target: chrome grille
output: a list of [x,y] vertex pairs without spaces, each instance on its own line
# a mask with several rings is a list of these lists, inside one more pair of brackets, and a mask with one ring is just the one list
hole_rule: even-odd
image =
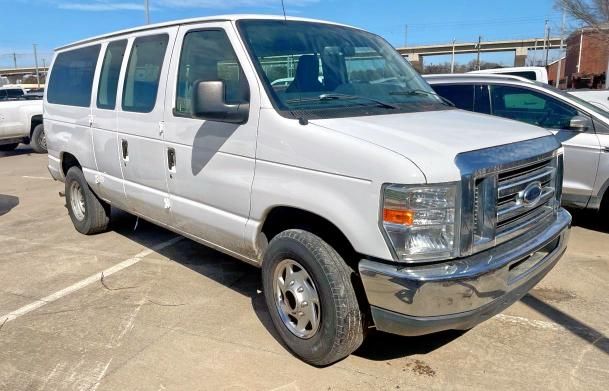
[[[455,162],[461,173],[461,203],[459,233],[459,256],[467,256],[482,251],[520,235],[536,226],[548,223],[558,210],[562,188],[563,162],[559,143],[553,135],[509,144],[457,154]],[[526,207],[517,196],[522,192],[527,194]]]
[[[504,241],[516,236],[536,222],[553,213],[555,209],[556,189],[556,180],[557,169],[555,163],[556,159],[552,158],[529,165],[498,173],[496,238],[497,242]],[[533,203],[527,204],[523,198],[523,192],[531,185],[541,187],[541,193],[538,199]]]

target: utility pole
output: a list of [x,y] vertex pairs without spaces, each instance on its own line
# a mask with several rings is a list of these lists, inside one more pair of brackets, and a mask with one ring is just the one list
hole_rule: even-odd
[[481,68],[480,58],[481,46],[481,36],[479,36],[477,48],[477,69],[480,70]]
[[17,56],[15,52],[13,52],[13,56],[14,68],[17,69]]
[[404,28],[404,48],[406,48],[408,44],[408,24],[405,24]]
[[150,24],[150,15],[149,4],[149,0],[145,0],[145,12],[146,24]]
[[454,38],[452,42],[452,50],[451,67],[451,74],[455,73],[454,72],[455,62],[455,45],[456,39]]
[[36,74],[37,82],[37,87],[40,88],[40,76],[38,64],[37,49],[37,45],[35,44],[33,44],[34,55],[35,63]]
[[547,68],[548,64],[549,55],[550,45],[550,34],[551,30],[549,26],[548,25],[547,34],[547,41],[545,57],[545,65]]
[[548,34],[548,26],[549,20],[547,19],[545,20],[544,29],[544,35],[542,51],[542,59],[539,61],[542,62],[543,60],[544,53],[546,50],[546,45],[548,44],[547,40]]
[[[566,11],[564,7],[563,8],[562,21],[561,30],[561,34],[560,51],[557,69],[556,81],[555,86],[558,88],[560,84],[560,77],[561,73],[563,49],[564,39],[564,35],[566,19]],[[565,54],[565,61],[566,59],[566,52]]]

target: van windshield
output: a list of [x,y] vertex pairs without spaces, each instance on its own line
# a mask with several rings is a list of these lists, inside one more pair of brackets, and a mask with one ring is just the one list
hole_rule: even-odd
[[291,117],[326,118],[436,110],[449,108],[435,93],[403,57],[383,39],[370,33],[352,28],[328,24],[296,21],[271,20],[244,20],[237,23],[259,74],[276,109],[283,115]]

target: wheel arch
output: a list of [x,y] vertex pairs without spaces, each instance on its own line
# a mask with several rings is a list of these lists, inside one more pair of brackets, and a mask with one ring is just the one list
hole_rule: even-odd
[[82,166],[77,158],[72,154],[68,152],[62,152],[60,156],[61,168],[64,179],[69,169],[73,167],[77,167],[81,169],[82,169]]
[[271,240],[278,234],[283,231],[290,229],[302,229],[312,233],[318,236],[334,248],[348,263],[355,262],[359,260],[358,254],[348,237],[345,234],[338,226],[328,219],[316,213],[302,208],[285,205],[279,205],[269,208],[262,222],[260,230],[258,243],[262,245],[262,251]]
[[30,131],[29,135],[30,139],[32,138],[34,129],[40,124],[43,124],[43,118],[42,114],[38,114],[40,115],[36,115],[32,116],[30,123]]

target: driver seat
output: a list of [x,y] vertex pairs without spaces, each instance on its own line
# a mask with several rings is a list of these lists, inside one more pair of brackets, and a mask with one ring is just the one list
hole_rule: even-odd
[[319,80],[319,64],[317,56],[313,54],[314,55],[304,55],[300,57],[296,70],[295,78],[286,90],[287,93],[302,92],[320,92],[324,90],[323,84]]

